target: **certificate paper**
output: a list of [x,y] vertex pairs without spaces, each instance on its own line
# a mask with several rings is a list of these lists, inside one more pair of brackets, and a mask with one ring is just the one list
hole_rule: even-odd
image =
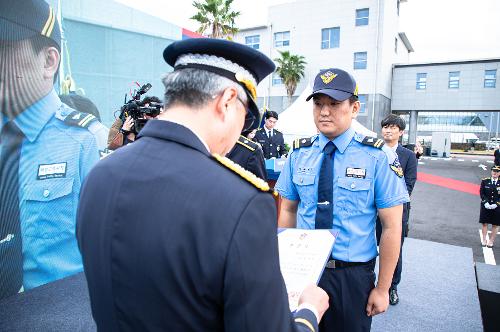
[[287,289],[289,300],[290,310],[294,311],[298,306],[299,297],[306,286],[312,283],[318,283],[327,261],[330,257],[331,253],[336,237],[330,230],[285,229],[278,234],[280,267]]

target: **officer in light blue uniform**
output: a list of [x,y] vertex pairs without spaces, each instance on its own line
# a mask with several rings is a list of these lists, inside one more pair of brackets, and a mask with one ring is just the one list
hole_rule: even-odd
[[[283,227],[294,227],[306,229],[329,228],[339,232],[330,259],[319,284],[330,295],[330,307],[320,323],[320,331],[365,331],[371,328],[371,316],[386,310],[388,303],[388,292],[398,255],[401,227],[402,204],[409,201],[399,162],[395,153],[383,147],[383,141],[356,133],[350,126],[359,109],[357,98],[357,86],[352,76],[342,70],[335,68],[321,71],[316,78],[312,95],[307,99],[314,98],[313,114],[320,133],[312,137],[297,140],[274,189],[283,197],[279,223]],[[375,223],[378,212],[385,220],[387,238],[381,246],[381,257],[385,258],[381,266],[378,285],[374,288],[375,276],[374,272],[375,260],[378,254],[375,232]],[[321,177],[329,172],[322,173],[325,147],[329,142],[333,142],[335,149],[333,154],[329,180],[330,199],[317,199],[324,184],[320,184]],[[325,207],[329,207],[327,227],[318,227],[318,216]]]
[[82,271],[82,263],[75,236],[75,222],[81,184],[92,167],[100,159],[96,139],[88,130],[77,125],[69,125],[70,119],[68,115],[76,112],[62,103],[53,89],[49,94],[22,112],[14,121],[26,137],[22,144],[19,165],[19,193],[21,226],[23,243],[23,268],[24,274],[23,283],[24,289],[29,289],[66,276]]
[[3,84],[0,90],[0,196],[0,298],[12,295],[22,289],[26,290],[83,271],[82,261],[77,245],[75,233],[76,212],[82,183],[91,168],[99,159],[98,141],[94,133],[99,126],[94,116],[76,111],[62,103],[52,87],[59,68],[61,37],[54,10],[44,0],[28,0],[0,3],[0,61],[5,61],[10,65],[1,67],[0,78]]

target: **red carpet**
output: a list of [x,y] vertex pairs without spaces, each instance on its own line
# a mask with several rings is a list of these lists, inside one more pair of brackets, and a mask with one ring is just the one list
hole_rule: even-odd
[[479,195],[480,185],[462,181],[452,179],[434,175],[418,172],[417,173],[417,181],[418,181],[435,185],[467,193],[475,195]]

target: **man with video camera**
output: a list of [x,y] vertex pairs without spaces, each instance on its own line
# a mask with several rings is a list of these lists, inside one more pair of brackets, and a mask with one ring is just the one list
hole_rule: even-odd
[[143,101],[128,103],[123,106],[119,117],[115,121],[109,131],[108,140],[108,149],[114,150],[134,141],[137,134],[144,125],[147,120],[154,118],[159,114],[162,106],[159,98],[154,96],[145,96]]

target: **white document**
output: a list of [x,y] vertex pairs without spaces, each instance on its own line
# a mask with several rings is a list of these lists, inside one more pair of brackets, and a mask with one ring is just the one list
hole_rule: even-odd
[[318,283],[327,262],[331,255],[332,250],[336,237],[330,230],[285,229],[278,234],[280,267],[286,286],[289,298],[290,310],[294,311],[298,306],[299,297],[306,286],[312,283]]

